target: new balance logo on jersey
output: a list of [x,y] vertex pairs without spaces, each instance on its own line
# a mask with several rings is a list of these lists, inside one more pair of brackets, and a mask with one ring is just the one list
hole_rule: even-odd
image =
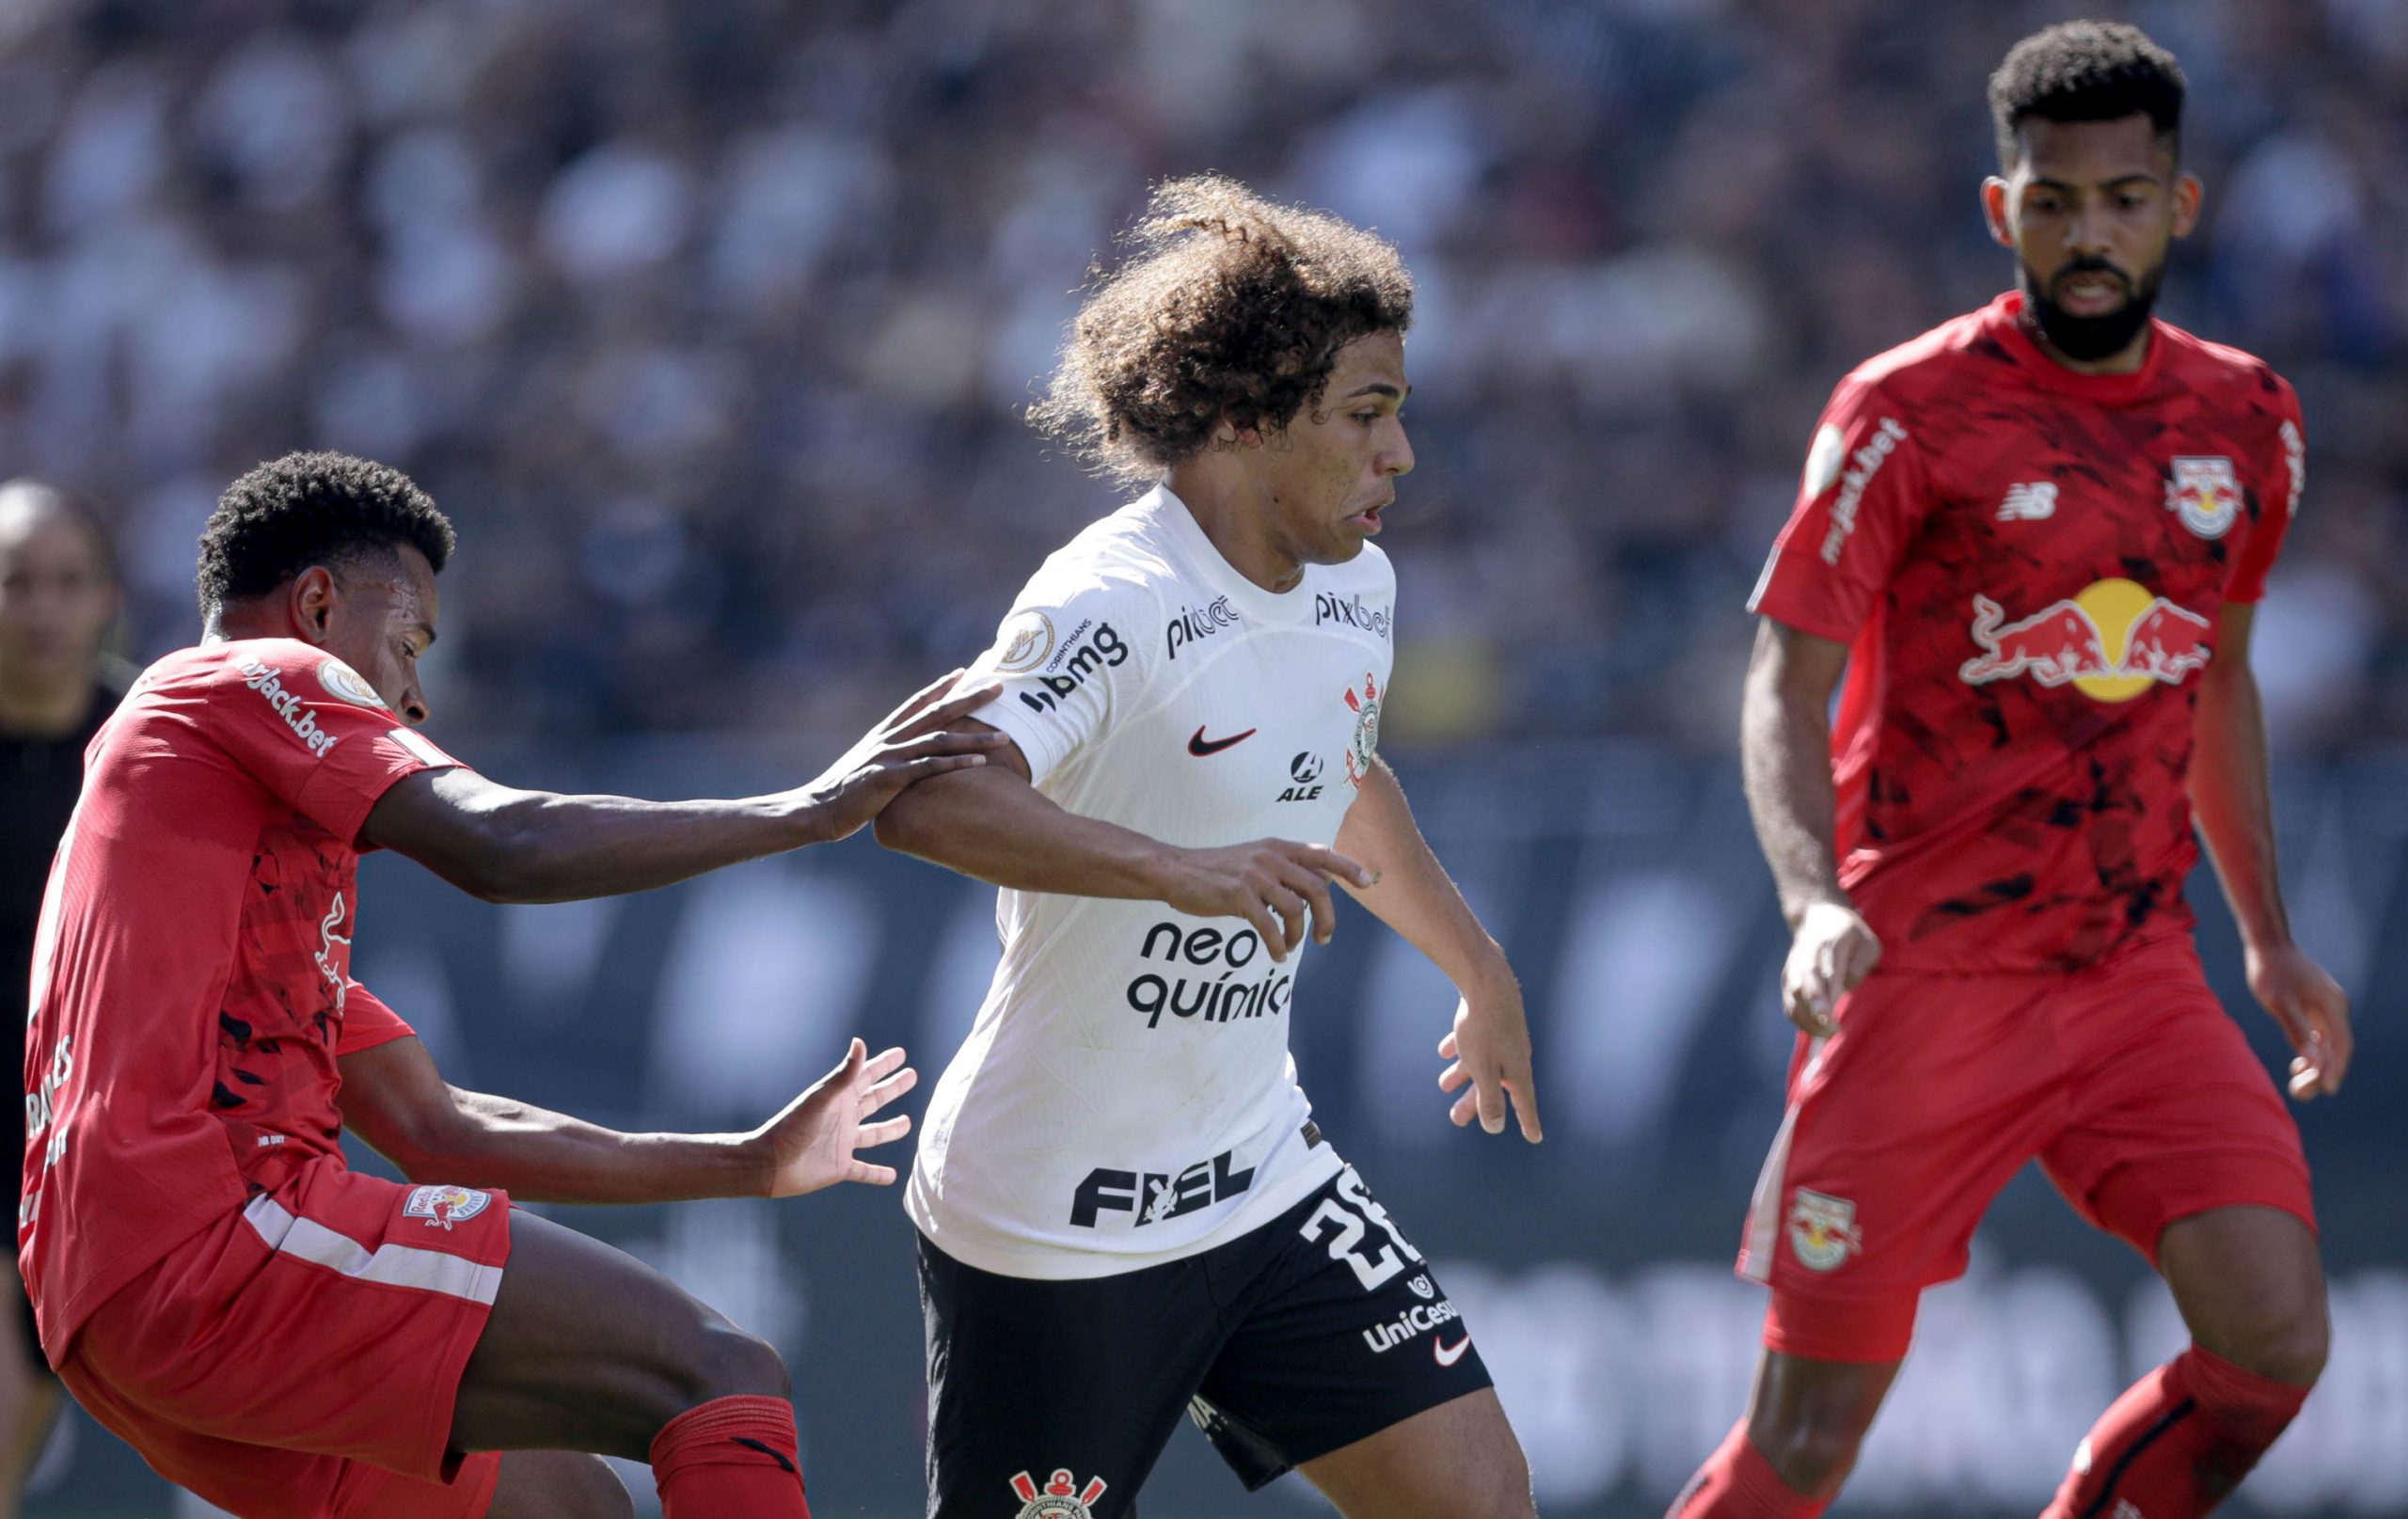
[[[1264,958],[1259,936],[1249,927],[1226,935],[1219,929],[1203,926],[1182,933],[1178,924],[1164,922],[1150,926],[1141,945],[1141,959],[1160,959],[1172,973],[1169,977],[1149,972],[1137,975],[1126,988],[1125,996],[1132,1008],[1148,1015],[1148,1029],[1156,1029],[1165,1009],[1175,1018],[1213,1024],[1284,1013],[1292,986],[1292,974],[1277,962]],[[1265,962],[1259,978],[1249,969],[1260,957]],[[1185,973],[1186,967],[1196,967],[1196,974]]]
[[1061,700],[1070,697],[1098,671],[1107,667],[1117,668],[1127,661],[1131,649],[1109,623],[1098,624],[1091,637],[1062,662],[1060,673],[1038,676],[1041,690],[1022,690],[1019,699],[1035,712],[1045,713],[1054,710]]
[[314,708],[306,705],[300,696],[284,686],[280,670],[254,658],[245,657],[239,667],[247,687],[260,693],[317,758],[321,758],[340,741],[338,736],[322,730]]
[[1095,1228],[1101,1213],[1108,1211],[1133,1214],[1132,1228],[1187,1214],[1244,1194],[1253,1184],[1255,1169],[1236,1167],[1233,1151],[1225,1151],[1207,1160],[1195,1162],[1177,1173],[1144,1173],[1102,1167],[1093,1169],[1075,1190],[1069,1222],[1075,1226]]
[[1997,514],[2000,522],[2042,520],[2052,516],[2056,509],[2058,487],[2053,482],[2014,484],[2008,489]]
[[1385,641],[1391,636],[1392,615],[1389,608],[1373,609],[1368,606],[1359,594],[1342,601],[1332,593],[1323,592],[1316,593],[1315,626],[1334,622],[1345,626],[1371,633]]

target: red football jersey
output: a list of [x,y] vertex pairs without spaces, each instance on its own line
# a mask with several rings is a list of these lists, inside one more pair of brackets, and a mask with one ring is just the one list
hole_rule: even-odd
[[20,1257],[46,1347],[56,1361],[89,1311],[182,1240],[281,1181],[304,1159],[340,1152],[337,1056],[409,1034],[408,1026],[350,978],[358,831],[378,797],[404,775],[457,763],[398,720],[362,678],[339,659],[300,641],[259,640],[217,643],[172,654],[149,669],[89,745],[84,788],[54,863],[36,940],[26,1047],[27,1136],[19,1226]]
[[2225,602],[2258,600],[2305,483],[2305,448],[2295,394],[2264,362],[2157,322],[2145,365],[2131,375],[2081,375],[2048,358],[2020,325],[2021,297],[2012,293],[1866,363],[1839,384],[1814,441],[1797,505],[1750,604],[1759,614],[1852,647],[1833,739],[1841,878],[1884,945],[1884,968],[1959,972],[2074,970],[2193,923],[2181,888],[2197,857],[2187,788],[2197,690]]

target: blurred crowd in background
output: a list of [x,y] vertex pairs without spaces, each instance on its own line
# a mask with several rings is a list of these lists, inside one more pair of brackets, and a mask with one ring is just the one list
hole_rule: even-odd
[[[1974,190],[1994,163],[1983,86],[2009,41],[2074,5],[1873,0],[848,0],[632,5],[622,0],[13,0],[0,17],[0,461],[81,492],[123,533],[138,657],[190,641],[193,539],[219,487],[249,464],[296,447],[341,447],[406,467],[457,519],[463,551],[445,579],[437,729],[547,740],[659,731],[834,732],[983,647],[1021,579],[1115,494],[1045,449],[1024,424],[1085,275],[1158,178],[1212,167],[1376,227],[1402,245],[1421,290],[1409,352],[1419,467],[1389,520],[1403,589],[1394,736],[1429,742],[1640,733],[1724,746],[1751,626],[1740,607],[1789,501],[1818,408],[1840,373],[2006,286],[2012,264],[1984,235]],[[2278,746],[2315,751],[2408,732],[2408,22],[2398,0],[2165,0],[2094,8],[2138,21],[2180,55],[2192,84],[2186,162],[2209,185],[2202,233],[2178,255],[2160,313],[2268,357],[2299,386],[2309,423],[2311,484],[2257,640]]]

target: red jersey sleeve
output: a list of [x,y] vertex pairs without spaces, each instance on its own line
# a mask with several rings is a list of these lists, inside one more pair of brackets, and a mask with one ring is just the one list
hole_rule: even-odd
[[415,1035],[415,1029],[362,985],[355,980],[346,982],[341,1030],[336,1052],[338,1059]]
[[2261,508],[2238,546],[2225,593],[2226,600],[2254,603],[2263,597],[2266,579],[2300,505],[2305,481],[2305,448],[2301,409],[2293,388],[2276,376],[2275,426],[2266,444],[2244,466],[2249,471],[2249,484]]
[[192,716],[199,731],[276,798],[340,839],[354,841],[375,801],[397,781],[422,769],[456,767],[458,762],[403,723],[362,677],[332,654],[295,640],[259,640],[228,644],[224,657],[199,672]]
[[1851,374],[1837,387],[1814,435],[1791,517],[1780,535],[1749,605],[1750,609],[1808,633],[1845,642],[1852,641],[1929,505],[1925,476],[1902,409],[1875,384]]

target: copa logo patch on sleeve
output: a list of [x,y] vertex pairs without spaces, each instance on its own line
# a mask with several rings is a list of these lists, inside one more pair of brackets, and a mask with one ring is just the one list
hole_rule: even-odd
[[367,681],[342,660],[328,654],[320,663],[317,672],[319,683],[327,695],[349,704],[379,710],[389,710],[388,705]]

